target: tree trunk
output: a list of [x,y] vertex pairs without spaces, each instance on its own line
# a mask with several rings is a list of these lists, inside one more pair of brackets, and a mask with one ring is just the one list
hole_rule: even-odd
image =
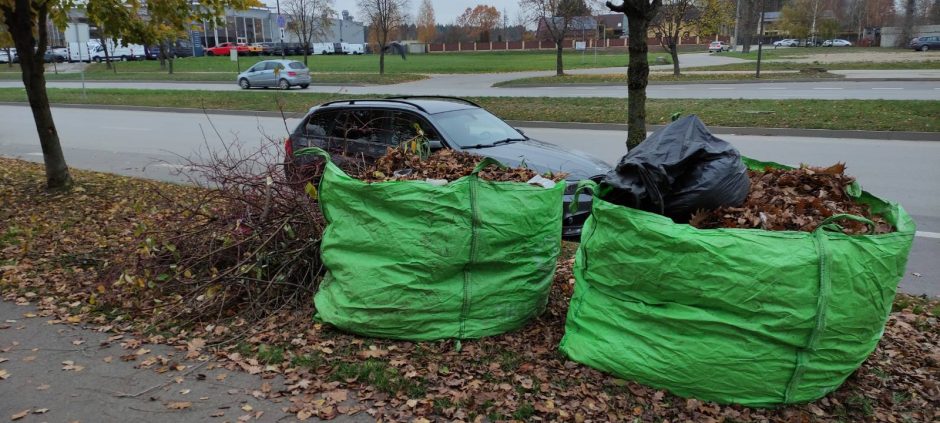
[[908,46],[913,37],[914,19],[916,4],[916,0],[905,0],[905,12],[903,24],[900,35],[897,40],[897,47],[904,48]]
[[646,18],[633,17],[628,15],[629,46],[628,85],[628,131],[627,146],[629,150],[640,144],[646,137],[646,112],[645,108],[646,98],[646,88],[648,84],[649,72],[647,36],[650,20]]
[[[68,189],[73,183],[61,147],[59,138],[51,112],[44,75],[44,55],[46,50],[47,36],[48,3],[33,4],[28,0],[15,0],[15,9],[7,9],[2,13],[20,56],[20,64],[22,71],[22,77],[36,126],[44,159],[47,189],[54,190]],[[34,28],[38,35],[38,41],[34,35]]]
[[106,40],[103,36],[99,38],[99,43],[101,44],[105,57],[106,67],[107,71],[112,69],[112,64],[110,59],[110,55],[106,44],[105,41]]
[[556,75],[560,76],[564,75],[563,56],[563,40],[556,40]]
[[384,75],[385,69],[385,50],[384,45],[380,45],[379,47],[380,61],[380,75]]
[[303,61],[305,66],[309,68],[308,61],[308,56],[310,49],[310,45],[309,41],[308,41],[304,43]]
[[8,47],[5,49],[7,54],[8,60],[8,67],[11,68],[13,67],[12,52],[12,48]]
[[678,54],[678,43],[679,35],[675,34],[670,37],[668,47],[667,45],[667,50],[670,54],[672,59],[673,65],[674,76],[680,76],[680,68]]

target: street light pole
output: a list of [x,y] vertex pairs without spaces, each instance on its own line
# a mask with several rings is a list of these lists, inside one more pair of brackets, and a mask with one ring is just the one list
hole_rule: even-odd
[[741,0],[737,0],[736,5],[735,26],[734,33],[734,37],[732,45],[732,50],[737,52],[737,48],[739,33],[739,22],[740,18]]
[[759,79],[760,77],[760,72],[762,52],[764,22],[765,18],[765,1],[761,0],[761,10],[759,27],[758,42],[758,55],[756,69],[756,78]]
[[282,60],[286,59],[286,52],[283,34],[284,32],[283,28],[280,25],[281,14],[280,13],[279,0],[276,1],[277,14],[278,26],[279,28],[280,42],[282,53]]

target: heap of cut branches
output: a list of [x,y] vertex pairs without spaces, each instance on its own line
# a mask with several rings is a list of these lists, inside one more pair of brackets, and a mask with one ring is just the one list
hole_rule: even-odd
[[197,187],[190,196],[175,197],[155,184],[155,194],[173,205],[160,215],[157,227],[138,228],[140,244],[131,266],[125,269],[117,283],[151,281],[163,303],[155,308],[155,323],[169,325],[187,325],[227,318],[240,318],[244,321],[258,321],[281,311],[309,308],[323,269],[319,259],[319,248],[324,221],[316,202],[286,176],[278,141],[269,140],[267,145],[260,148],[231,143],[222,149],[211,149],[202,157],[187,159],[185,175]]
[[[875,233],[890,233],[894,229],[882,216],[873,214],[868,205],[857,202],[845,191],[856,179],[845,174],[845,165],[840,163],[826,168],[803,167],[789,170],[769,168],[759,171],[749,171],[751,189],[745,202],[740,207],[724,207],[710,211],[699,211],[693,215],[690,224],[700,229],[719,228],[751,228],[778,231],[790,230],[812,232],[827,218],[837,214],[850,214],[867,218],[875,222]],[[868,234],[867,224],[843,219],[838,222],[847,234]]]
[[[471,174],[473,170],[485,157],[474,154],[446,149],[436,151],[424,159],[422,155],[404,148],[389,148],[384,156],[380,158],[372,165],[365,168],[357,177],[362,180],[370,182],[380,182],[394,180],[413,180],[440,179],[452,181]],[[510,168],[501,168],[495,165],[490,165],[478,173],[481,179],[490,181],[519,182],[525,183],[537,175],[535,171],[524,167]],[[563,180],[566,175],[562,173],[548,174],[544,176],[556,182]]]

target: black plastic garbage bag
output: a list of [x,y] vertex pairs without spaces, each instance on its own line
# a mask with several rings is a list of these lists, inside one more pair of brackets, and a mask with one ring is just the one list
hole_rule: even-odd
[[738,151],[731,144],[712,135],[697,116],[691,115],[680,119],[653,133],[643,142],[623,157],[616,168],[607,174],[601,185],[600,192],[604,200],[616,204],[664,215],[678,222],[687,222],[696,210],[741,205],[749,192],[749,181],[746,168]]

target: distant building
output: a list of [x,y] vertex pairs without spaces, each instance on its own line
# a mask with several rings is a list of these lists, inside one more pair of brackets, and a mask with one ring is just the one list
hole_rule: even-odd
[[[204,21],[194,23],[195,29],[190,32],[190,39],[197,40],[205,47],[212,47],[223,42],[236,42],[251,43],[280,41],[280,30],[277,23],[277,15],[271,7],[258,7],[245,10],[227,10],[221,22],[217,24]],[[60,31],[51,26],[49,42],[51,46],[63,46],[70,42],[94,40],[99,37],[97,27],[90,25],[84,11],[72,9],[69,14],[69,23],[65,31]],[[342,17],[332,19],[332,25],[326,36],[312,42],[330,42],[365,43],[365,31],[363,23],[354,21],[348,11],[343,11]],[[300,40],[289,31],[285,31],[285,43],[296,43]],[[286,23],[290,21],[289,16],[284,15]],[[143,11],[141,15],[146,16],[147,11]]]

